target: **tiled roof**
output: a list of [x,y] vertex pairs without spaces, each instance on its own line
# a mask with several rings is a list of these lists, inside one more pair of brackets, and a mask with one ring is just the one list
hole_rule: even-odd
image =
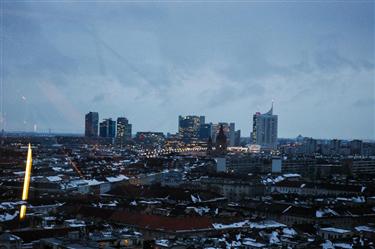
[[170,217],[137,213],[119,211],[112,214],[110,219],[116,222],[120,222],[128,225],[132,225],[141,228],[156,230],[165,230],[175,232],[180,231],[193,230],[208,229],[212,229],[212,220],[207,217]]
[[167,197],[174,200],[184,200],[191,201],[191,194],[198,194],[202,200],[206,200],[214,198],[221,197],[220,195],[211,192],[205,191],[192,191],[179,188],[174,188],[164,187],[156,185],[148,186],[143,186],[143,187],[131,185],[125,185],[117,187],[108,193],[116,195],[126,196],[130,198],[137,198],[141,197],[146,198],[163,198]]

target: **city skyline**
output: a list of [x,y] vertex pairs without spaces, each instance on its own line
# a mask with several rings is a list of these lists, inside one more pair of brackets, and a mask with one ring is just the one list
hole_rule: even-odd
[[205,115],[211,122],[233,121],[244,137],[250,135],[252,115],[269,109],[271,100],[275,99],[275,111],[279,117],[279,137],[295,137],[300,134],[314,138],[375,139],[374,60],[374,3],[302,3],[298,4],[262,3],[214,3],[174,3],[142,4],[118,3],[109,4],[93,3],[60,3],[2,2],[2,52],[3,56],[2,75],[2,103],[5,119],[1,126],[7,131],[46,131],[84,133],[82,118],[89,110],[98,111],[102,117],[119,117],[125,114],[134,126],[134,131],[148,131],[177,132],[177,115]]
[[[98,112],[94,112],[90,111],[84,115],[84,124],[82,132],[70,132],[52,131],[52,129],[48,129],[47,131],[36,131],[12,130],[8,131],[4,130],[5,133],[14,134],[20,133],[31,134],[46,134],[77,135],[81,135],[87,137],[107,137],[118,138],[118,119],[125,119],[127,123],[129,120],[125,117],[117,117],[117,122],[110,117],[99,118],[97,124],[96,122],[97,135],[88,135],[88,128],[90,131],[92,124],[87,125],[87,117],[93,113],[98,115]],[[279,139],[296,139],[305,138],[317,140],[352,140],[375,141],[374,139],[368,138],[327,137],[313,137],[307,134],[299,134],[294,137],[280,137],[276,134],[276,142]],[[235,122],[226,123],[221,120],[216,123],[208,120],[209,121],[204,123],[205,126],[209,125],[211,131],[211,137],[213,141],[216,136],[217,132],[221,125],[226,125],[229,130],[229,125],[233,125],[233,129],[234,129]],[[154,130],[136,130],[132,133],[132,124],[127,124],[131,126],[130,127],[128,133],[128,138],[133,137],[138,133],[150,132],[153,133],[160,133],[174,135],[179,135],[179,124],[177,124],[177,128],[175,132],[166,131],[166,132]],[[111,136],[105,135],[100,136],[99,126],[109,121],[113,122],[112,126],[116,129],[113,131]],[[254,120],[250,120],[250,134],[244,134],[239,130],[233,130],[234,137],[237,132],[241,134],[240,138],[248,138],[251,145],[252,144],[256,144],[253,137],[254,125]],[[257,112],[253,114],[253,118],[259,115],[261,116],[270,114],[268,113],[273,113],[273,101],[272,106],[268,112],[264,113]],[[190,114],[185,117],[201,117],[205,120],[206,116],[202,115]],[[277,121],[278,115],[274,115]],[[178,117],[179,119],[183,116],[179,115]],[[276,133],[278,132],[276,126]],[[202,128],[206,130],[206,127]]]
[[178,1],[86,0],[0,0],[0,248],[77,249],[113,248],[122,249],[178,249],[333,248],[375,249],[375,0],[302,0]]

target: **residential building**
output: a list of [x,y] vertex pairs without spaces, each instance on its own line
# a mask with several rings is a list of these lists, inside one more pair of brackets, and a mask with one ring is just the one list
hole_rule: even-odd
[[123,117],[119,117],[117,120],[117,135],[116,133],[117,142],[121,144],[125,143],[125,142],[130,140],[132,136],[132,124],[130,124],[127,118]]
[[90,112],[85,115],[85,136],[88,137],[97,137],[98,135],[98,128],[99,116],[98,112]]
[[116,134],[116,121],[114,121],[110,118],[108,119],[104,119],[100,124],[100,137],[114,138]]
[[352,140],[350,143],[350,150],[352,155],[362,155],[363,151],[363,142],[360,140]]

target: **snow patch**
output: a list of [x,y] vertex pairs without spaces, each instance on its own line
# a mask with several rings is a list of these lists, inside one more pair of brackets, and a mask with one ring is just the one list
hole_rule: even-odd
[[0,216],[0,222],[3,222],[12,220],[20,213],[17,211],[13,214],[6,213],[1,215]]
[[58,182],[62,180],[62,178],[58,176],[48,176],[46,177],[48,181],[53,182]]
[[296,236],[297,234],[297,232],[292,228],[283,228],[283,234],[291,236]]
[[106,180],[109,182],[113,182],[111,183],[116,182],[117,182],[125,180],[126,180],[130,179],[124,175],[123,175],[119,174],[121,175],[110,177],[106,177]]

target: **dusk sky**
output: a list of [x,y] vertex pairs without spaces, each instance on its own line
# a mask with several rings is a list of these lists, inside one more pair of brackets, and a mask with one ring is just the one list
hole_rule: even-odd
[[90,111],[98,111],[100,119],[111,117],[126,116],[133,125],[133,132],[142,131],[176,132],[178,115],[205,115],[208,122],[235,122],[242,136],[249,136],[253,114],[258,111],[267,112],[274,99],[274,113],[279,115],[279,137],[295,137],[300,134],[316,138],[346,138],[375,139],[374,13],[375,1],[315,1],[224,2],[178,2],[140,3],[121,1],[88,1],[84,3],[69,1],[2,1],[2,71],[4,120],[2,125],[9,131],[33,131],[35,124],[37,131],[84,133],[84,114]]

